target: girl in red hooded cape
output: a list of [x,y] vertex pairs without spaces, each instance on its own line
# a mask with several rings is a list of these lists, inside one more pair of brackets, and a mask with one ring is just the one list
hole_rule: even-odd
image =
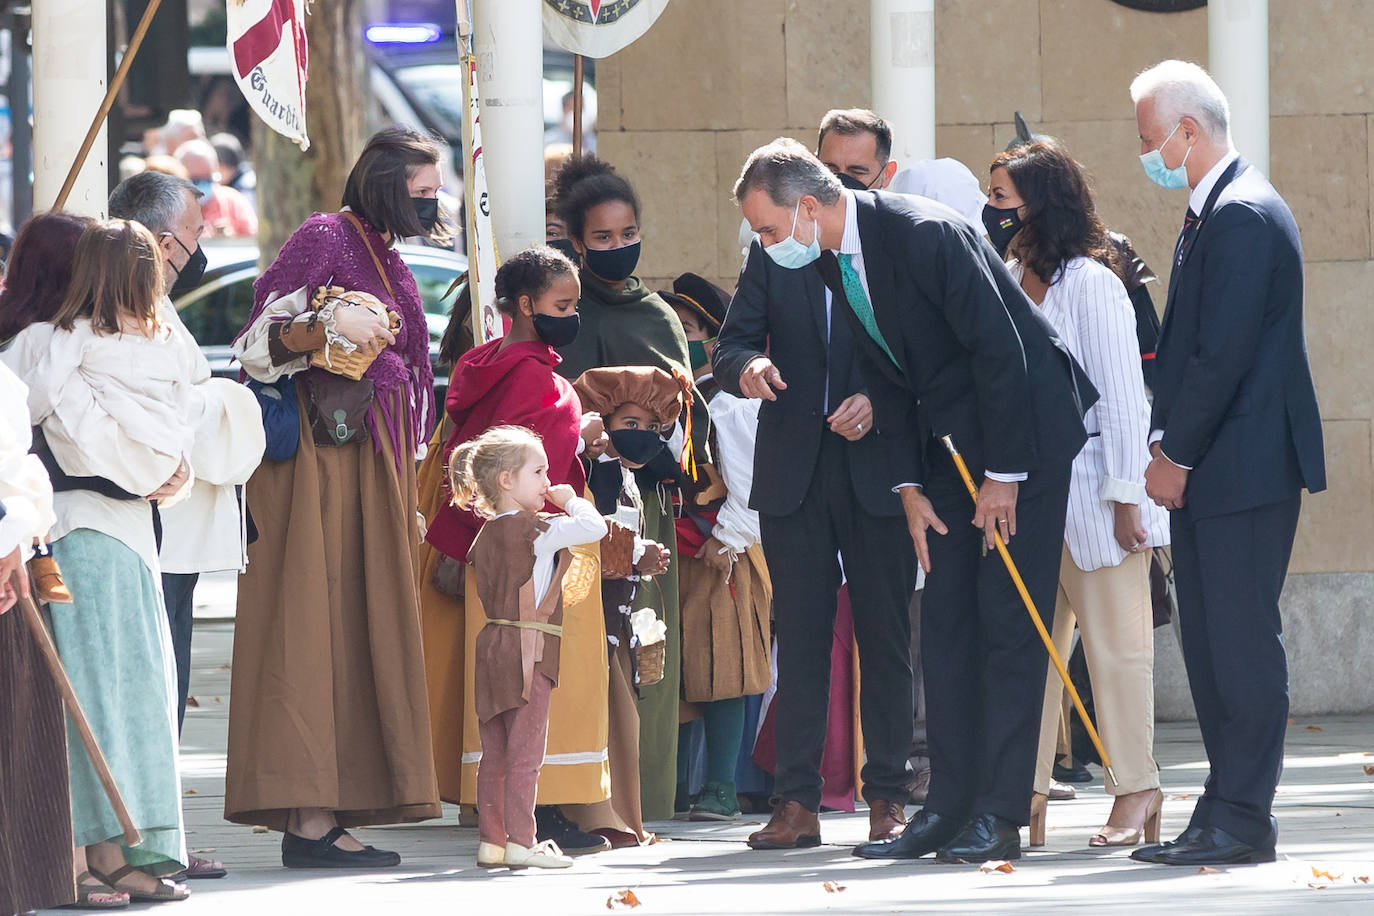
[[[445,466],[454,447],[496,425],[524,426],[541,436],[547,456],[550,484],[570,484],[579,495],[586,487],[580,455],[602,452],[606,442],[599,416],[584,414],[572,385],[554,370],[562,360],[553,347],[567,345],[577,335],[580,287],[575,267],[564,255],[540,245],[503,262],[496,276],[497,305],[512,322],[508,336],[468,350],[456,364],[445,407],[451,428],[442,451]],[[445,480],[437,511],[428,522],[426,540],[435,555],[421,559],[421,609],[433,736],[441,798],[456,804],[474,802],[476,765],[480,755],[472,697],[474,642],[485,615],[465,611],[476,598],[461,570],[482,521],[471,511],[455,507]],[[601,838],[577,835],[551,805],[604,801],[609,795],[606,722],[607,688],[605,681],[606,644],[598,588],[585,601],[565,609],[562,657],[569,660],[551,703],[548,746],[539,782],[540,840],[553,839],[566,851],[603,846]]]

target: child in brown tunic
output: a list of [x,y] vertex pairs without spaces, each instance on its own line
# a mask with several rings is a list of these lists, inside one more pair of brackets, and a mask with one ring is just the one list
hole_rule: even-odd
[[[598,541],[608,530],[596,508],[566,485],[549,486],[547,459],[539,436],[522,427],[498,426],[455,448],[450,463],[450,480],[457,505],[470,506],[486,520],[467,554],[488,622],[477,638],[474,696],[482,747],[476,786],[480,837],[477,861],[480,866],[563,868],[573,864],[552,841],[536,844],[535,804],[538,773],[546,746],[550,694],[557,681],[563,603],[561,585],[572,558],[567,548]],[[546,500],[565,510],[566,516],[540,515]]]

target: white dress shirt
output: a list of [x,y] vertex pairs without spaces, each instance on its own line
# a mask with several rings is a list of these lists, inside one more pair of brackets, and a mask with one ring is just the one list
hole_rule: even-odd
[[[1141,519],[1150,547],[1169,544],[1167,513],[1145,497],[1144,474],[1149,455],[1142,441],[1150,419],[1138,349],[1134,311],[1123,283],[1111,270],[1095,260],[1081,257],[1069,260],[1041,303],[1041,309],[1100,394],[1083,419],[1091,437],[1073,461],[1065,533],[1065,538],[1075,565],[1085,572],[1120,564],[1127,554],[1116,541],[1114,503],[1141,505]],[[1024,274],[1024,266],[1014,260],[1008,266],[1018,283]]]
[[[1201,217],[1208,198],[1221,176],[1234,160],[1239,159],[1239,154],[1233,147],[1209,170],[1192,190],[1189,196],[1189,208],[1196,216]],[[1161,441],[1165,432],[1160,429],[1150,431],[1149,446]],[[1165,459],[1176,466],[1186,470],[1192,470],[1191,466],[1181,465],[1164,455]]]
[[[850,264],[858,278],[871,307],[872,299],[869,283],[866,274],[857,219],[857,206],[855,198],[855,192],[845,188],[842,192],[842,198],[845,208],[845,222],[840,247],[837,254],[849,255]],[[1000,482],[1021,482],[1028,479],[1028,473],[994,472],[985,470],[985,477]],[[831,293],[827,286],[827,317],[830,313]],[[901,483],[893,489],[900,489],[910,486],[920,486],[914,483]]]

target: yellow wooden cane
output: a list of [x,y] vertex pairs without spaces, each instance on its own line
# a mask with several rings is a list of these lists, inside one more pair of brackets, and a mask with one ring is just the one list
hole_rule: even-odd
[[[1088,714],[1064,664],[1060,657],[1017,568],[1006,547],[999,532],[994,531],[995,545],[1024,603],[1030,617],[1082,721],[1098,753],[1105,771],[1113,783],[1117,782],[1109,757],[1095,727]],[[949,452],[976,506],[978,497],[976,487],[969,471],[951,436],[943,436],[941,440]]]

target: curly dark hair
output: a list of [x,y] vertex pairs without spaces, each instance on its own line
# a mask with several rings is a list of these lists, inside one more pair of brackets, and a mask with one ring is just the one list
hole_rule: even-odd
[[1012,251],[1026,267],[1048,284],[1054,283],[1067,260],[1081,256],[1097,260],[1121,276],[1119,257],[1096,210],[1087,173],[1057,140],[1046,138],[1016,146],[1000,154],[992,162],[989,172],[1004,168],[1026,208],[1022,228],[1012,243]]
[[568,158],[552,178],[552,194],[557,215],[566,223],[571,238],[581,241],[587,213],[590,209],[608,201],[619,200],[631,206],[637,221],[641,214],[640,201],[631,184],[610,165],[590,154]]
[[519,296],[527,296],[534,299],[549,289],[557,276],[565,274],[576,275],[576,269],[572,262],[561,252],[546,245],[537,245],[520,252],[504,261],[499,268],[494,281],[498,308],[505,314],[513,316],[516,312]]

